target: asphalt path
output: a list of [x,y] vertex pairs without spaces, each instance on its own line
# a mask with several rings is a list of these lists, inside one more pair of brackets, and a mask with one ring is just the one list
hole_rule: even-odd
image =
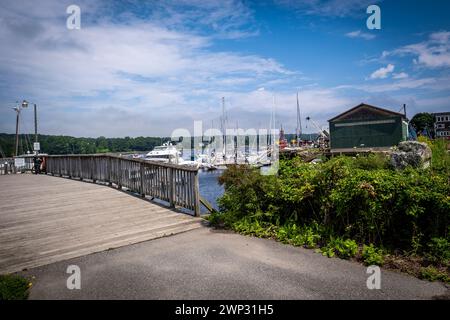
[[[366,282],[369,275],[366,267],[358,263],[334,258],[327,258],[311,250],[285,245],[272,240],[247,237],[230,232],[216,231],[206,227],[187,232],[72,259],[28,270],[21,272],[27,276],[35,276],[29,299],[431,299],[449,295],[449,290],[444,284],[427,282],[402,273],[381,269],[381,289],[368,290]],[[69,265],[75,265],[80,268],[81,278],[81,289],[68,290],[67,285],[67,278],[71,275],[66,272]]]

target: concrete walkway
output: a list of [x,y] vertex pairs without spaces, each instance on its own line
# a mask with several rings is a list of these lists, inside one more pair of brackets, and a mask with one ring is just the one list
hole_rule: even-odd
[[[366,286],[367,275],[365,267],[357,263],[324,257],[314,251],[281,244],[274,241],[247,237],[232,233],[215,231],[204,227],[188,232],[52,264],[25,271],[23,275],[36,277],[31,293],[30,299],[430,299],[437,296],[448,294],[448,290],[443,284],[426,282],[404,274],[383,270],[381,276],[381,290],[368,290]],[[81,268],[81,290],[66,289],[67,267],[74,264]]]

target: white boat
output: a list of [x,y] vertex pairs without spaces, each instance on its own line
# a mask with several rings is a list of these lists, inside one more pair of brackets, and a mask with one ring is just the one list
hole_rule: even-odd
[[166,142],[161,146],[156,146],[153,150],[149,152],[144,156],[144,160],[175,164],[182,165],[198,167],[199,163],[195,161],[188,161],[183,159],[180,151],[170,142]]
[[145,155],[144,160],[154,161],[159,162],[171,163],[176,164],[180,164],[184,161],[181,157],[181,153],[176,148],[176,147],[169,142],[168,142],[166,143],[165,143],[161,146],[156,146],[153,150],[149,152]]

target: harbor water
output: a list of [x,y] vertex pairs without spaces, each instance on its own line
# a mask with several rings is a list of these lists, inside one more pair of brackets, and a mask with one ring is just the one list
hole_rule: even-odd
[[[222,196],[224,192],[224,187],[218,184],[218,179],[223,172],[223,170],[211,170],[213,171],[199,170],[199,191],[201,196],[205,199],[212,205],[214,209],[218,210],[217,199]],[[192,151],[186,148],[182,154],[182,158],[185,160],[191,160]],[[202,205],[201,211],[203,213],[207,213],[207,211]]]
[[[224,191],[223,186],[219,185],[218,181],[218,177],[223,173],[223,170],[217,170],[209,171],[199,170],[199,189],[200,195],[204,198],[218,211],[217,199],[223,195]],[[206,209],[202,206],[202,213],[206,213]]]

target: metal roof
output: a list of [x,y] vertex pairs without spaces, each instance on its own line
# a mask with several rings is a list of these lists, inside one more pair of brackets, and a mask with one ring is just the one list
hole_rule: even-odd
[[396,112],[394,112],[390,110],[378,107],[364,103],[362,103],[340,114],[329,120],[327,121],[329,122],[333,121],[359,108],[363,107],[367,107],[380,111],[391,114],[396,116],[400,116],[406,119],[406,117],[404,114]]

